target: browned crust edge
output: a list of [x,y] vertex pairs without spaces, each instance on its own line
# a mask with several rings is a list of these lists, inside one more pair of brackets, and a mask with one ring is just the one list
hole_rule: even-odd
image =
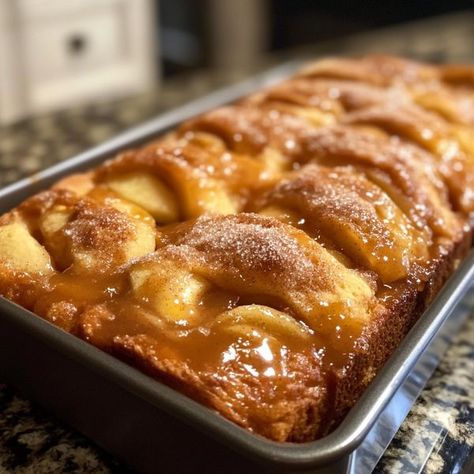
[[407,287],[402,298],[371,327],[366,346],[354,357],[351,364],[338,373],[334,373],[331,390],[333,399],[333,411],[328,414],[325,426],[319,435],[324,436],[335,429],[369,386],[375,376],[397,348],[413,326],[420,318],[457,267],[462,259],[466,257],[472,245],[472,237],[471,232],[466,232],[460,240],[454,244],[450,252],[438,260],[424,289],[420,292],[413,288]]

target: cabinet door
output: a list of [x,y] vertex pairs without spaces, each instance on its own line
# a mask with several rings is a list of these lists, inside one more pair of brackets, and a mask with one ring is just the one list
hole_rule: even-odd
[[60,2],[48,0],[21,0],[19,4],[20,31],[21,35],[20,49],[23,59],[23,72],[25,79],[25,91],[29,108],[34,112],[68,105],[76,102],[137,92],[151,85],[155,79],[154,34],[155,23],[150,0],[72,0]]

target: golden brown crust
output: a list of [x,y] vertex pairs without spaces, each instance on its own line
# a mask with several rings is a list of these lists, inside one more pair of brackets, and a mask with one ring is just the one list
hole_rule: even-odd
[[409,219],[383,191],[356,169],[350,166],[336,167],[326,167],[310,164],[272,188],[257,204],[258,208],[270,211],[275,216],[279,209],[283,215],[288,210],[287,216],[292,218],[292,224],[304,230],[312,237],[323,244],[329,249],[336,250],[352,261],[353,265],[373,271],[386,283],[408,276],[413,265],[420,259],[425,260],[429,254],[429,247],[425,241],[426,235],[416,229]]
[[126,151],[88,173],[67,177],[0,218],[0,294],[20,304],[63,329],[124,360],[208,406],[243,427],[274,440],[302,442],[321,437],[333,429],[352,406],[470,248],[474,208],[474,69],[466,66],[432,66],[387,56],[369,56],[357,59],[328,58],[309,66],[291,79],[182,124],[177,130],[137,150]]

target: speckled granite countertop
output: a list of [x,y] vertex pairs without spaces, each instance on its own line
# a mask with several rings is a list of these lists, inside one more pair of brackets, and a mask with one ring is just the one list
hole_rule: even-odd
[[[376,473],[439,473],[448,474],[474,472],[474,315],[467,321],[375,469]],[[77,107],[67,111],[30,119],[0,129],[0,187],[99,143],[125,129],[159,113],[241,78],[243,74],[208,74],[182,78],[165,85],[162,90],[120,101]],[[127,471],[118,462],[91,442],[53,417],[0,381],[0,473],[50,473],[54,472],[105,473]],[[396,28],[377,35],[377,47],[382,51],[458,61],[473,61],[474,14],[462,14],[447,19],[427,22],[422,26]],[[373,36],[361,36],[348,42],[324,46],[316,52],[335,50],[349,52],[373,49]]]

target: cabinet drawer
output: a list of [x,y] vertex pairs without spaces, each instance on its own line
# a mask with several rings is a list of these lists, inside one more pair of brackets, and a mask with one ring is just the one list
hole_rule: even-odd
[[124,95],[140,91],[151,85],[155,79],[154,62],[154,17],[150,0],[70,0],[62,2],[47,0],[19,0],[19,26],[20,36],[19,53],[22,59],[22,77],[28,110],[35,112],[56,108],[87,100]]
[[107,68],[126,58],[127,50],[126,31],[127,27],[122,6],[118,3],[111,5],[87,9],[78,15],[73,13],[64,13],[60,16],[46,16],[35,21],[27,21],[24,26],[23,33],[23,46],[25,50],[25,64],[28,78],[35,83],[39,83],[79,74],[87,74],[97,69]]

